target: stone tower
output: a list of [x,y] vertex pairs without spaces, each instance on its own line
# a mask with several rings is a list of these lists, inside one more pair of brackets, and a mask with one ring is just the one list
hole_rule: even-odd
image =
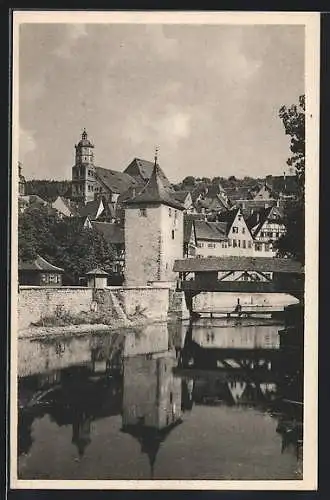
[[72,200],[86,204],[89,201],[94,200],[94,195],[96,183],[95,175],[94,156],[94,151],[93,153],[94,146],[88,138],[86,130],[84,128],[81,139],[77,145],[75,145],[75,164],[72,168]]
[[156,156],[152,174],[147,184],[139,194],[125,203],[125,281],[128,286],[144,286],[152,282],[175,282],[176,277],[173,268],[174,261],[183,257],[183,213],[184,207],[172,197],[170,191],[164,186]]

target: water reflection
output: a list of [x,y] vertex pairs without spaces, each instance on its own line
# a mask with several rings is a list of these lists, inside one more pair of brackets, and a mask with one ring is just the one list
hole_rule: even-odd
[[[155,477],[156,458],[167,440],[173,447],[183,439],[185,425],[196,425],[206,435],[209,431],[193,408],[219,407],[219,425],[221,425],[221,407],[252,408],[276,421],[275,433],[281,436],[281,453],[295,455],[301,468],[302,436],[302,353],[293,334],[279,333],[279,326],[273,325],[228,327],[224,324],[197,323],[191,324],[160,324],[141,329],[57,340],[20,341],[19,353],[19,416],[18,441],[19,455],[33,458],[34,471],[41,467],[38,453],[42,456],[38,439],[50,454],[55,442],[47,441],[47,436],[33,432],[34,423],[48,417],[59,429],[71,427],[71,444],[75,446],[77,460],[82,460],[88,449],[92,448],[94,427],[109,417],[119,417],[121,422],[116,435],[119,440],[120,434],[130,436],[139,445],[140,453],[149,459],[149,477]],[[185,462],[193,465],[194,457],[185,456]],[[131,476],[126,466],[125,475]],[[180,469],[174,473],[180,477]],[[239,418],[236,412],[232,419]]]

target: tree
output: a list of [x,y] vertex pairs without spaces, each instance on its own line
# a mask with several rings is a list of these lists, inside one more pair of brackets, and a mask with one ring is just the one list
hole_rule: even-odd
[[70,190],[71,186],[71,181],[66,180],[62,181],[46,180],[38,180],[34,179],[26,182],[26,194],[29,195],[34,194],[47,201],[53,202],[58,196],[62,196],[66,194]]
[[277,253],[279,257],[287,257],[295,259],[304,264],[304,247],[305,243],[304,224],[304,209],[300,201],[296,201],[287,206],[286,208],[283,222],[286,228],[286,233],[277,241]]
[[101,267],[108,273],[111,269],[112,261],[115,255],[115,248],[104,239],[103,235],[94,229],[84,228],[79,218],[66,218],[62,220],[50,213],[46,206],[36,208],[28,208],[24,213],[19,215],[18,230],[18,243],[19,258],[23,260],[34,260],[38,254],[53,264],[65,268],[65,277],[68,284],[77,284],[80,276],[84,276],[89,271],[96,267]]
[[292,155],[287,159],[287,164],[295,169],[300,188],[304,193],[305,171],[305,96],[301,95],[299,98],[299,105],[291,105],[290,107],[282,106],[279,111],[279,116],[283,123],[285,130],[285,134],[290,136],[290,148]]
[[283,123],[286,135],[290,135],[290,150],[292,154],[287,161],[288,165],[294,167],[298,183],[299,189],[296,200],[286,208],[284,216],[284,223],[286,227],[286,234],[280,238],[277,244],[278,255],[294,258],[304,264],[305,254],[305,199],[304,195],[305,173],[305,96],[299,96],[299,105],[286,106],[282,106],[279,111],[279,116]]
[[182,182],[182,187],[185,188],[190,187],[190,188],[195,186],[196,182],[195,178],[192,176],[188,176],[184,178]]
[[18,221],[18,251],[19,259],[29,261],[35,259],[38,254],[42,254],[46,259],[54,253],[56,248],[56,242],[53,236],[53,227],[58,219],[54,214],[50,212],[48,207],[40,206],[36,207],[32,206],[27,208],[23,214],[19,214]]

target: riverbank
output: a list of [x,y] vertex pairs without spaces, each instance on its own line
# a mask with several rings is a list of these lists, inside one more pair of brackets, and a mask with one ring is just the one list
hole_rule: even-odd
[[115,321],[111,324],[86,324],[58,326],[32,326],[18,331],[18,340],[25,340],[23,339],[35,340],[47,338],[59,338],[79,336],[90,334],[95,334],[105,332],[112,332],[120,330],[129,330],[140,329],[151,325],[165,323],[161,320],[149,320],[145,318],[129,322],[125,321]]

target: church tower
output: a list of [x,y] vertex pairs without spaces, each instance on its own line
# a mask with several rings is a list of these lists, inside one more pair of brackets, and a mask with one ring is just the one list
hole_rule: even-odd
[[173,268],[174,261],[183,257],[183,214],[184,208],[170,193],[164,185],[156,153],[154,167],[150,179],[142,191],[132,199],[126,201],[125,208],[125,223],[124,227],[125,239],[125,281],[128,286],[143,286],[153,282],[175,282],[176,277]]
[[81,139],[77,145],[75,145],[75,164],[72,168],[72,200],[86,204],[89,201],[94,200],[94,193],[96,184],[94,160],[94,151],[93,153],[94,146],[88,138],[86,130],[84,129],[81,136]]

